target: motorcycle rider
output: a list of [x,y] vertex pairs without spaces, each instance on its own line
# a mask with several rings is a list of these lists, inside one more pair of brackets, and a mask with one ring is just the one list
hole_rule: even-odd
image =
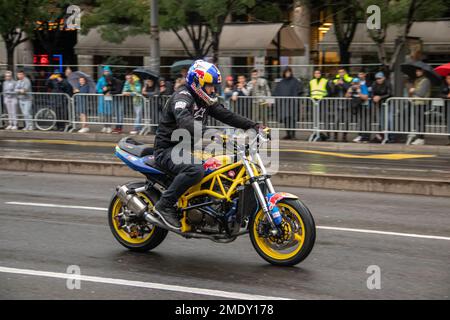
[[221,74],[216,66],[203,60],[197,60],[190,68],[186,76],[186,83],[179,88],[169,99],[162,111],[161,118],[156,134],[154,146],[155,163],[164,170],[172,173],[176,176],[168,188],[162,195],[160,199],[155,205],[153,210],[160,215],[171,225],[177,228],[181,227],[177,212],[176,204],[180,196],[192,186],[201,181],[204,175],[203,165],[194,163],[192,152],[189,156],[191,161],[179,164],[172,161],[171,154],[172,150],[180,141],[171,141],[172,133],[177,129],[186,129],[194,138],[194,126],[200,124],[203,129],[206,124],[208,115],[228,125],[245,130],[253,128],[257,130],[264,128],[264,126],[234,113],[218,103],[218,99],[215,95],[215,85],[221,85]]

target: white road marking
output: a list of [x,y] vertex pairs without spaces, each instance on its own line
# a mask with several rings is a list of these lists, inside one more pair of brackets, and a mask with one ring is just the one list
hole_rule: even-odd
[[21,269],[5,267],[0,267],[0,272],[5,273],[26,275],[44,277],[64,279],[71,279],[99,283],[118,285],[144,288],[151,289],[170,291],[218,297],[243,300],[291,300],[286,298],[248,294],[244,293],[215,290],[191,287],[174,285],[170,285],[159,283],[137,281],[100,277],[64,273],[60,273],[25,269]]
[[[365,229],[348,228],[327,226],[316,226],[317,229],[332,230],[336,231],[353,232],[373,234],[377,234],[386,235],[407,237],[428,239],[441,240],[445,240],[450,241],[450,237],[439,236],[431,235],[415,234],[395,232],[377,230]],[[68,208],[73,209],[94,210],[107,211],[107,208],[95,207],[78,206],[64,205],[55,204],[35,203],[13,202],[5,202],[5,204],[14,205],[34,206],[49,207]]]
[[10,202],[5,202],[5,204],[11,205],[32,206],[45,207],[62,208],[77,209],[88,210],[105,211],[109,210],[107,208],[97,207],[78,206],[68,205],[53,204],[43,203],[38,203]]
[[365,229],[343,228],[339,227],[317,226],[315,227],[318,229],[322,229],[340,231],[356,232],[363,233],[369,233],[376,234],[389,235],[407,237],[420,238],[429,239],[442,240],[446,240],[450,241],[450,237],[437,236],[431,235],[415,234],[403,233],[384,231]]

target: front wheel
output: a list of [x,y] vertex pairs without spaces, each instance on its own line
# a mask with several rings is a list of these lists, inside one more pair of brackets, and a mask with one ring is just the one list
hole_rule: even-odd
[[[152,225],[141,219],[130,217],[126,209],[122,204],[121,200],[117,196],[113,196],[108,211],[108,220],[111,231],[118,242],[125,247],[132,251],[145,252],[155,248],[164,240],[167,235],[168,231],[159,227]],[[142,200],[148,204],[153,206],[157,199],[155,195],[145,193],[138,193]],[[142,185],[136,185],[133,187],[138,187]]]
[[282,216],[281,229],[283,234],[275,236],[269,234],[270,224],[266,216],[262,210],[258,211],[252,219],[250,223],[250,239],[255,249],[261,257],[273,265],[284,266],[290,266],[298,264],[308,256],[314,246],[316,234],[315,222],[309,210],[300,200],[290,199],[282,199],[277,205]]

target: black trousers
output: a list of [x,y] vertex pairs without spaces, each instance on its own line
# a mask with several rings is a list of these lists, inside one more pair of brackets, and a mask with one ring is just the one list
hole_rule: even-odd
[[157,150],[155,154],[155,163],[163,169],[176,175],[173,181],[168,188],[163,194],[160,200],[165,202],[173,206],[183,194],[192,186],[201,181],[204,176],[204,169],[202,164],[195,164],[193,155],[191,153],[185,158],[189,158],[189,160],[182,163],[174,163],[171,154],[173,148],[167,148],[169,149]]

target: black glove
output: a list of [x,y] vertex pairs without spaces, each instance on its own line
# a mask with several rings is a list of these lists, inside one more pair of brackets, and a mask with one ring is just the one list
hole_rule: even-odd
[[257,123],[253,128],[257,131],[259,132],[262,131],[268,127],[262,124]]
[[270,128],[262,124],[256,124],[254,127],[255,130],[260,134],[264,134],[270,141],[271,139],[271,132]]

